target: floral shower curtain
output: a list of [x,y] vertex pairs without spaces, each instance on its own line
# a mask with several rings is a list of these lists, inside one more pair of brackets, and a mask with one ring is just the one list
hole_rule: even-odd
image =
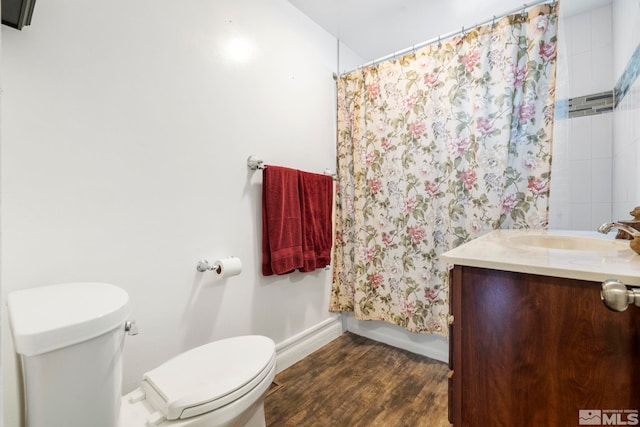
[[431,45],[402,58],[353,72],[338,78],[338,186],[333,284],[330,307],[331,311],[354,311],[357,319],[389,321],[414,332],[448,334],[448,268],[438,257],[444,252],[495,228],[542,228],[547,224],[555,79],[557,4],[539,6],[521,14],[512,15],[437,45]]

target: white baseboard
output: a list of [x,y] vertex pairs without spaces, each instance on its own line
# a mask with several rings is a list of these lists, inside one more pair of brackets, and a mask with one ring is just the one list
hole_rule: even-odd
[[278,373],[291,366],[335,339],[342,335],[345,330],[364,337],[437,360],[447,363],[449,350],[448,339],[439,335],[419,334],[409,332],[402,328],[395,325],[379,321],[362,321],[355,319],[352,313],[344,313],[326,320],[276,345],[277,371]]
[[294,364],[325,345],[337,338],[343,334],[342,321],[339,315],[322,322],[276,345],[276,360],[278,373]]
[[346,325],[345,329],[355,334],[380,342],[443,362],[448,362],[449,350],[449,343],[448,339],[442,336],[433,334],[422,334],[412,333],[398,326],[388,323],[380,321],[365,321],[357,320],[352,313],[342,313],[343,319]]

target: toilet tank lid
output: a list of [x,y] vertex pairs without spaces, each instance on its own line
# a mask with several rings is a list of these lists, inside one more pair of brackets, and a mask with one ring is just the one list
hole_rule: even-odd
[[111,284],[92,282],[81,282],[52,285],[16,291],[8,294],[7,303],[10,327],[12,332],[15,351],[25,356],[32,356],[48,352],[94,338],[114,329],[124,322],[130,313],[128,294],[122,289]]

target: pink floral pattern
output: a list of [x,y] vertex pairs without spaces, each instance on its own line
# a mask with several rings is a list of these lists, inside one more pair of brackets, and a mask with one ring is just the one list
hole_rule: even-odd
[[555,75],[557,17],[554,5],[543,5],[530,10],[525,18],[519,13],[450,40],[440,46],[429,46],[405,57],[353,72],[338,79],[338,138],[337,155],[338,191],[336,209],[336,244],[334,252],[334,274],[330,310],[335,311],[354,311],[357,319],[389,321],[414,332],[448,334],[448,267],[438,259],[443,252],[496,228],[543,228],[547,220]]

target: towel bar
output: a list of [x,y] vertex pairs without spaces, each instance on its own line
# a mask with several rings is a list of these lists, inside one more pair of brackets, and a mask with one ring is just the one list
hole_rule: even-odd
[[248,157],[247,162],[247,166],[252,170],[262,170],[266,168],[263,161],[252,155]]
[[[247,165],[249,169],[254,170],[263,170],[267,168],[267,166],[265,165],[263,160],[257,158],[256,156],[250,155],[247,160]],[[330,176],[335,180],[336,180],[336,174],[334,173],[329,169],[325,169],[323,173]]]

